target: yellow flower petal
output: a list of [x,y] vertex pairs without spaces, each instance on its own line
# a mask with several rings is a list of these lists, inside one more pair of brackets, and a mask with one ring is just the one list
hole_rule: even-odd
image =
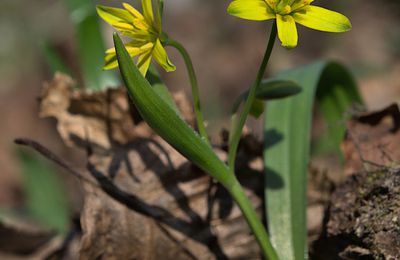
[[123,7],[130,13],[131,13],[134,18],[139,19],[144,19],[143,15],[137,10],[134,7],[127,3],[122,3]]
[[[140,46],[139,47],[137,42],[131,42],[125,45],[125,46],[130,56],[133,57],[140,55],[144,53],[148,53],[153,47],[153,43],[148,43],[144,45]],[[112,69],[118,67],[118,63],[116,55],[116,51],[115,48],[111,48],[107,50],[106,49],[105,65],[103,69],[107,70]]]
[[145,44],[140,46],[141,53],[147,52],[148,51],[152,49],[153,49],[154,45],[152,42],[149,42]]
[[169,59],[165,49],[164,48],[159,39],[157,39],[156,43],[153,50],[153,55],[157,62],[168,72],[175,71],[176,69],[175,65],[173,64],[172,63]]
[[350,22],[348,18],[341,14],[336,12],[332,11],[316,6],[307,6],[301,9],[292,14],[296,22],[304,26],[317,30],[329,32],[342,32],[349,31],[352,27]]
[[115,49],[114,50],[114,51],[107,50],[109,53],[106,54],[105,59],[105,64],[103,68],[104,70],[108,70],[113,69],[117,67],[118,67],[118,61],[116,56]]
[[139,71],[143,74],[141,75],[146,76],[146,74],[148,70],[151,60],[152,56],[152,52],[150,51],[139,56],[138,62],[137,64]]
[[275,14],[271,10],[271,9],[264,0],[233,0],[228,7],[228,13],[234,16],[245,19],[252,20],[256,20],[258,21],[271,19],[275,18]]
[[121,33],[125,36],[129,37],[138,41],[146,42],[153,41],[154,37],[154,36],[149,33],[148,31],[138,30],[120,30]]
[[108,7],[99,5],[97,5],[96,8],[98,15],[105,21],[111,25],[113,25],[117,23],[126,22],[128,23],[133,21],[133,18],[131,14],[127,11],[123,9],[117,8]]
[[294,18],[290,15],[280,16],[282,15],[276,14],[277,22],[278,36],[281,42],[283,47],[290,49],[295,47],[297,46],[298,38],[297,29]]
[[133,26],[138,30],[144,31],[148,31],[150,28],[150,24],[149,26],[145,19],[134,19]]
[[[132,57],[136,56],[147,51],[153,47],[153,44],[151,43],[149,43],[142,46],[131,46],[128,44],[125,45],[126,48],[128,52],[131,56]],[[108,55],[115,54],[116,52],[115,48],[109,48],[111,49],[107,49],[105,53]]]
[[152,0],[142,0],[142,2],[143,14],[145,18],[150,25],[153,24],[154,19],[152,5]]
[[134,29],[133,25],[131,23],[121,22],[116,22],[111,25],[116,29],[120,31],[130,31]]

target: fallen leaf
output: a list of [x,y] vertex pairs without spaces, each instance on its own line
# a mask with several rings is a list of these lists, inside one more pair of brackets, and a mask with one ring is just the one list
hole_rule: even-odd
[[400,141],[400,112],[397,103],[386,108],[376,112],[372,112],[356,116],[347,123],[347,132],[346,137],[342,144],[342,149],[345,159],[345,167],[344,171],[346,175],[350,175],[356,172],[367,170],[372,170],[381,167],[391,167],[399,164],[400,160],[400,151],[399,147]]
[[[81,259],[241,259],[259,259],[260,251],[239,209],[224,189],[187,160],[153,132],[143,121],[139,120],[134,108],[130,105],[125,89],[114,89],[99,93],[86,93],[72,89],[73,81],[66,76],[56,75],[53,81],[45,85],[41,105],[41,117],[56,117],[58,130],[66,145],[83,148],[88,151],[88,165],[86,175],[96,179],[98,186],[88,183],[83,184],[85,197],[81,218],[81,223],[83,232],[80,255]],[[244,146],[247,151],[241,151],[241,157],[239,177],[256,208],[261,212],[262,208],[262,169],[249,167],[250,162],[254,161],[258,155]],[[174,95],[177,105],[187,121],[193,122],[192,106],[182,94]],[[222,157],[227,156],[223,150],[215,151]],[[243,143],[254,144],[255,140]]]

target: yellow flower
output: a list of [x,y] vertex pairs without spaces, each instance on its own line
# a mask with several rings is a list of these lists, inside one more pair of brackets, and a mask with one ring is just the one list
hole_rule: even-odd
[[[160,37],[163,35],[161,23],[162,15],[162,4],[158,1],[157,11],[154,17],[152,6],[152,0],[142,0],[143,15],[137,10],[129,4],[125,3],[122,4],[124,9],[97,5],[97,11],[100,17],[124,35],[132,39],[132,40],[124,45],[132,58],[138,56],[137,65],[141,73],[145,76],[149,67],[152,57],[167,71],[174,71],[176,68],[169,59]],[[110,69],[118,67],[115,48],[111,48],[106,51],[105,64],[104,69]]]
[[296,22],[304,26],[317,30],[328,32],[344,32],[351,29],[351,24],[347,17],[339,13],[335,12],[316,6],[309,5],[315,0],[235,0],[228,6],[228,12],[232,15],[245,19],[262,21],[263,20],[276,19],[278,32],[278,36],[284,48],[293,48],[297,46],[298,38]]

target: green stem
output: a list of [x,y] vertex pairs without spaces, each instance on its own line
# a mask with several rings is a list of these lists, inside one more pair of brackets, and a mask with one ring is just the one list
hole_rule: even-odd
[[255,98],[257,89],[260,84],[266,69],[268,62],[270,58],[275,41],[277,32],[276,23],[274,22],[269,38],[268,44],[260,67],[255,81],[251,87],[243,109],[238,120],[236,118],[233,123],[233,128],[229,140],[228,166],[234,173],[235,160],[238,146],[242,132],[244,126],[248,115]]
[[187,69],[188,75],[190,80],[192,91],[193,102],[195,115],[198,129],[201,137],[203,137],[206,142],[209,143],[209,139],[205,128],[203,115],[201,111],[201,106],[197,79],[191,59],[188,53],[184,47],[178,42],[168,38],[165,42],[165,44],[173,47],[179,51],[183,58],[185,62]]
[[232,174],[234,180],[231,186],[227,187],[230,193],[240,208],[246,220],[254,234],[258,243],[259,244],[266,259],[271,260],[279,260],[278,256],[270,241],[269,237],[264,226],[257,215],[257,214],[239,182],[237,181],[236,177]]

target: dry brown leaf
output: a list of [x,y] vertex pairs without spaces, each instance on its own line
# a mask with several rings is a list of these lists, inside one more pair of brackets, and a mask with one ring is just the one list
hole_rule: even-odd
[[350,175],[356,172],[367,170],[371,170],[377,167],[391,167],[400,164],[400,114],[398,104],[394,104],[380,111],[373,112],[358,116],[348,122],[347,127],[347,134],[345,139],[342,144],[342,148],[345,158],[345,174]]
[[[85,200],[81,220],[83,231],[81,247],[81,259],[246,259],[258,259],[260,254],[259,249],[240,211],[223,188],[213,183],[210,177],[195,167],[164,141],[153,133],[144,122],[134,121],[135,112],[130,106],[125,90],[118,89],[92,94],[72,90],[72,79],[57,74],[53,81],[45,86],[41,106],[41,117],[55,117],[58,122],[58,131],[67,145],[86,148],[90,150],[88,161],[88,173],[97,179],[101,189],[90,184],[84,184]],[[260,169],[249,169],[248,162],[255,160],[253,151],[248,151],[249,157],[242,162],[241,178],[254,204],[261,210],[262,184]],[[175,96],[177,104],[187,120],[191,121],[193,117],[189,103],[182,95]],[[223,157],[225,152],[217,151]]]
[[53,80],[49,83],[45,84],[41,95],[40,112],[40,116],[44,118],[52,117],[57,119],[57,129],[64,141],[69,146],[74,146],[83,147],[88,139],[92,147],[106,150],[112,147],[111,141],[120,144],[124,144],[137,137],[150,137],[152,133],[145,123],[136,125],[131,118],[138,117],[136,110],[130,108],[130,106],[125,89],[120,88],[116,89],[109,89],[104,92],[91,93],[81,91],[73,90],[74,82],[70,77],[60,74],[56,74]]

